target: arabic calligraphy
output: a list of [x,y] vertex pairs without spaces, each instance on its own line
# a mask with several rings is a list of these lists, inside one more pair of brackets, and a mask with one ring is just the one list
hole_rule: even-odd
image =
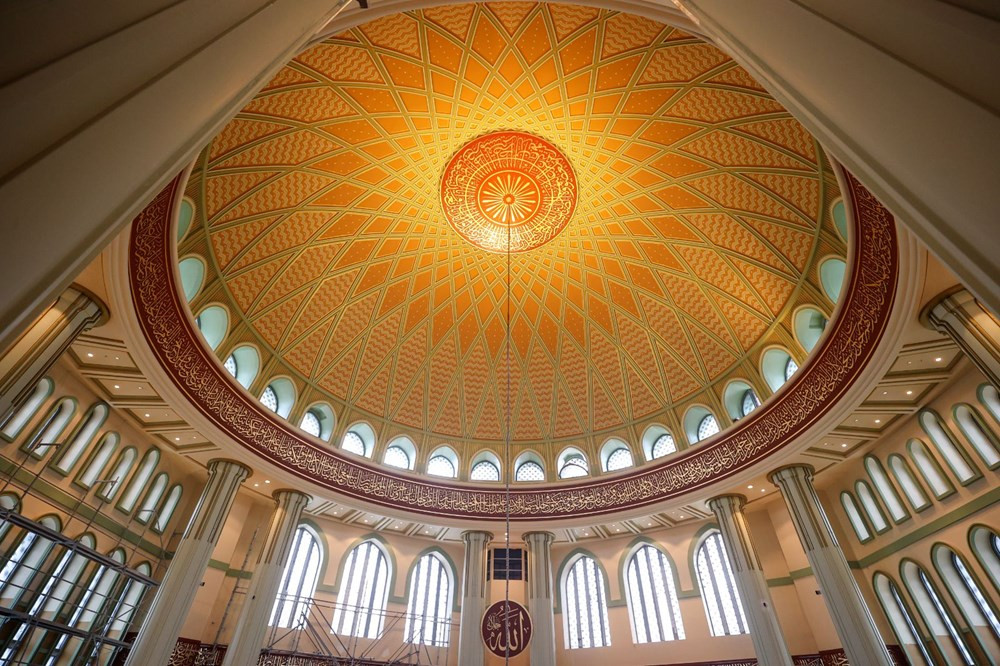
[[532,633],[532,626],[529,614],[525,608],[515,601],[501,600],[491,605],[484,615],[482,623],[482,638],[488,650],[493,654],[500,657],[513,657],[519,655],[527,646],[530,641]]

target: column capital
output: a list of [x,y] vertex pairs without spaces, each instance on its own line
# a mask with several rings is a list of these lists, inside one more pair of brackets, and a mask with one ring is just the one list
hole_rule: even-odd
[[747,496],[736,493],[718,495],[709,499],[705,502],[714,513],[717,507],[721,510],[732,512],[740,511],[747,503]]
[[949,312],[953,312],[960,309],[966,304],[975,300],[975,296],[960,284],[956,284],[932,297],[922,308],[918,318],[923,325],[932,330],[943,332],[941,318]]
[[461,533],[461,537],[463,541],[467,546],[479,544],[484,546],[493,540],[494,536],[492,532],[477,530],[466,530]]
[[550,545],[555,541],[555,536],[553,533],[546,531],[532,531],[523,533],[522,537],[526,544],[532,541],[540,542],[545,545]]
[[307,504],[314,498],[310,495],[297,489],[280,488],[275,490],[272,494],[272,498],[277,502],[284,500],[291,502],[295,499],[301,498],[304,503]]
[[102,325],[108,321],[110,317],[110,309],[103,299],[98,296],[91,290],[75,282],[68,287],[64,291],[59,300],[67,300],[71,302],[76,299],[82,297],[91,302],[99,311],[99,316],[87,325],[84,330],[92,328],[96,326]]
[[209,461],[206,466],[209,472],[225,473],[231,471],[242,470],[245,474],[243,477],[244,480],[252,476],[253,470],[243,462],[234,459],[224,458],[214,458]]
[[784,478],[792,477],[810,481],[814,478],[816,470],[814,466],[806,463],[797,463],[779,467],[769,472],[767,476],[768,480],[777,485],[780,485],[780,481]]

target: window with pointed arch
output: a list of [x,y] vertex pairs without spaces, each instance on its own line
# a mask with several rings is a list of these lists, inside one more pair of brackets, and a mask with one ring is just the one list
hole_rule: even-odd
[[618,447],[608,455],[605,465],[605,471],[610,472],[616,471],[628,468],[633,466],[633,457],[630,451],[624,447]]
[[427,467],[427,473],[434,476],[450,478],[455,478],[457,474],[456,468],[453,462],[447,456],[439,454],[433,456],[428,460]]
[[[121,575],[117,569],[101,564],[91,577],[83,593],[74,605],[74,611],[67,624],[84,632],[91,629],[113,611],[117,600],[116,591]],[[53,651],[59,663],[79,663],[87,646],[83,638],[64,634],[59,640]],[[117,564],[122,564],[125,560],[125,550],[117,548],[108,555],[109,559]],[[54,658],[47,663],[57,663]]]
[[905,560],[900,568],[903,579],[915,603],[918,612],[930,630],[931,635],[948,664],[960,664],[964,666],[975,666],[975,662],[963,637],[950,612],[945,606],[936,588],[922,567],[911,560]]
[[937,544],[932,551],[934,566],[963,617],[973,636],[982,646],[988,654],[1000,654],[1000,620],[986,593],[962,557],[950,547],[944,544]]
[[742,603],[737,590],[734,577],[720,532],[715,530],[705,537],[696,553],[696,569],[703,601],[713,636],[748,634],[748,627]]
[[[51,550],[53,542],[35,532],[23,532],[12,552],[7,555],[7,560],[0,569],[0,607],[13,608],[28,589],[32,580],[43,565]],[[56,516],[49,515],[41,518],[38,522],[45,527],[57,531],[61,531],[62,523]]]
[[720,432],[720,427],[716,418],[714,415],[709,413],[702,418],[698,424],[697,433],[698,441],[704,440]]
[[761,403],[755,391],[751,388],[744,391],[741,403],[741,415],[745,417],[755,410]]
[[12,441],[30,421],[37,415],[45,401],[53,392],[54,384],[50,378],[44,376],[35,386],[32,392],[22,406],[17,409],[0,431],[0,435]]
[[383,458],[383,463],[390,466],[402,469],[410,469],[410,458],[408,454],[402,447],[394,445],[388,447],[385,452]]
[[515,473],[515,480],[519,482],[537,482],[546,480],[544,470],[540,464],[532,460],[528,460],[519,465]]
[[559,472],[559,479],[567,479],[583,477],[589,475],[589,466],[586,459],[580,454],[573,453],[567,456],[560,467]]
[[611,641],[608,617],[604,575],[599,565],[594,558],[582,554],[572,563],[563,576],[563,607],[564,627],[567,649],[577,649],[609,646]]
[[662,551],[647,544],[635,550],[626,566],[626,579],[629,611],[632,623],[633,640],[637,643],[649,643],[684,639],[684,630],[677,597],[672,567],[668,558]]
[[1000,535],[994,530],[981,525],[976,525],[970,530],[969,540],[972,550],[982,569],[987,573],[994,589],[994,594],[1000,593]]
[[488,460],[481,460],[474,465],[470,474],[470,479],[474,481],[500,481],[500,476],[499,468],[492,462]]
[[672,434],[667,432],[658,436],[654,442],[651,449],[652,459],[656,459],[677,451],[676,443]]
[[345,561],[341,586],[333,618],[333,631],[338,634],[374,639],[379,637],[383,627],[391,573],[388,559],[382,548],[373,540],[363,542],[351,550]]
[[288,628],[305,626],[308,622],[312,601],[319,578],[322,561],[322,554],[318,536],[312,529],[304,525],[299,525],[295,532],[286,565],[284,569],[269,621],[269,626]]
[[786,382],[798,371],[799,367],[795,361],[790,356],[785,363],[784,372],[784,377]]
[[885,574],[878,572],[874,575],[873,582],[876,593],[898,642],[911,664],[921,664],[925,666],[933,666],[934,664],[923,641],[915,618],[909,607],[904,600],[897,585]]
[[313,410],[307,410],[303,416],[299,427],[306,433],[318,438],[320,437],[322,429],[320,419],[316,412]]
[[361,436],[352,430],[349,430],[342,439],[341,448],[351,453],[362,456],[367,456],[367,448]]
[[429,553],[422,556],[417,562],[411,578],[408,605],[404,631],[407,642],[442,647],[449,645],[451,622],[451,612],[452,576],[450,568],[439,553]]

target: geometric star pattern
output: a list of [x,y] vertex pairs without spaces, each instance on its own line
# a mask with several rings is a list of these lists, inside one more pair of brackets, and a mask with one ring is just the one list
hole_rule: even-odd
[[300,389],[328,399],[342,414],[412,433],[414,439],[495,442],[503,437],[506,396],[505,333],[506,257],[480,250],[453,231],[441,210],[440,185],[443,169],[460,146],[486,132],[515,129],[544,137],[568,157],[578,179],[578,204],[568,225],[549,243],[511,258],[512,436],[516,443],[584,439],[631,429],[693,402],[716,406],[726,379],[756,367],[762,348],[777,339],[788,345],[792,307],[807,301],[830,313],[816,285],[818,258],[846,252],[827,211],[840,191],[815,139],[722,51],[678,29],[623,13],[550,3],[488,3],[445,6],[387,16],[314,45],[287,65],[203,151],[188,187],[201,224],[180,250],[203,254],[210,268],[204,299],[225,300],[234,323],[260,346],[266,372],[291,375]]

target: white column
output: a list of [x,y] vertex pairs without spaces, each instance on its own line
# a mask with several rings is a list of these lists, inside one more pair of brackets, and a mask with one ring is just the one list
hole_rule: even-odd
[[1000,90],[987,72],[1000,58],[1000,27],[995,3],[981,2],[980,11],[964,8],[960,2],[875,0],[768,0],[673,0],[701,29],[739,61],[842,163],[938,256],[989,309],[1000,313],[1000,256],[996,226],[996,156],[1000,151]]
[[299,491],[282,489],[275,492],[274,497],[276,504],[265,543],[252,577],[234,634],[224,658],[223,666],[243,666],[257,663],[260,652],[264,645],[269,621],[300,518],[311,497]]
[[155,594],[137,637],[128,655],[126,666],[158,666],[167,663],[194,599],[239,487],[250,474],[249,468],[236,461],[219,459],[208,462],[209,478],[167,571]]
[[486,609],[487,599],[486,569],[487,559],[487,547],[493,537],[491,533],[480,531],[466,531],[461,535],[465,545],[465,552],[462,585],[462,601],[460,618],[458,663],[464,666],[483,666],[484,662],[485,650],[481,635],[481,621]]
[[708,500],[708,506],[716,516],[736,583],[747,617],[751,637],[759,664],[792,666],[792,661],[778,621],[761,563],[754,548],[743,509],[747,499],[741,495],[724,495]]
[[807,465],[792,465],[773,471],[768,478],[779,487],[783,496],[837,632],[850,663],[868,666],[892,666],[892,661],[845,557],[837,542],[831,526],[812,484],[814,469]]
[[965,354],[983,373],[994,386],[1000,387],[1000,321],[989,312],[985,310],[981,304],[968,290],[962,288],[939,297],[925,313],[927,322],[934,328],[952,338]]
[[554,602],[553,593],[553,576],[551,558],[551,548],[555,536],[548,532],[530,532],[523,535],[528,550],[528,611],[531,617],[532,633],[529,649],[530,655],[529,661],[532,666],[556,666],[555,650]]
[[38,382],[78,335],[106,319],[108,310],[96,297],[81,289],[71,286],[64,291],[52,305],[25,330],[0,359],[0,427],[29,396]]
[[20,3],[5,8],[0,35],[22,47],[5,49],[0,75],[0,125],[17,130],[6,132],[0,158],[0,235],[4,243],[0,274],[0,349],[25,328],[145,205],[194,158],[227,121],[338,12],[348,5],[350,0],[229,0],[225,2],[134,0],[102,4],[101,11],[79,12],[65,2]]

